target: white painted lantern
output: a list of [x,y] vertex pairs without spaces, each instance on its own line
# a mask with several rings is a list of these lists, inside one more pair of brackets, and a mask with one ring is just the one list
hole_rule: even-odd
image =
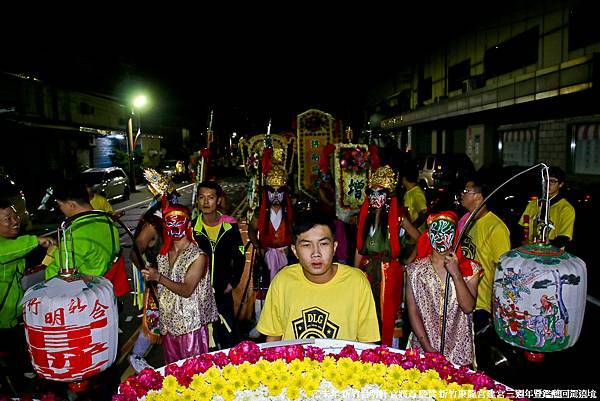
[[551,352],[563,350],[575,344],[581,332],[585,310],[587,286],[587,272],[585,263],[579,258],[552,246],[539,244],[535,244],[516,248],[506,253],[501,257],[495,274],[493,308],[495,329],[500,338],[515,346],[536,352]]
[[108,279],[98,277],[82,280],[80,276],[76,275],[69,278],[56,277],[32,287],[26,292],[22,302],[24,309],[24,319],[28,348],[35,371],[42,377],[46,379],[64,382],[78,381],[97,374],[106,369],[115,361],[118,343],[118,312],[112,284]]

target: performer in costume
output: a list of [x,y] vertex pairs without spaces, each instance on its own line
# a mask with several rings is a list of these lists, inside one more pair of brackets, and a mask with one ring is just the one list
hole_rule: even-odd
[[[271,168],[270,160],[266,163],[263,157],[263,171],[268,170],[265,181],[265,187],[262,193],[258,216],[253,218],[248,227],[248,235],[257,253],[256,257],[263,258],[264,264],[269,271],[269,283],[281,269],[288,264],[288,258],[289,246],[292,241],[292,228],[293,212],[289,193],[289,189],[286,185],[286,175],[284,170],[277,166]],[[255,318],[258,323],[266,294],[266,286],[260,285],[258,291],[255,302]],[[258,338],[260,334],[255,327],[250,332],[250,338]],[[259,271],[257,276],[264,277]]]
[[406,216],[405,208],[399,207],[397,197],[393,194],[397,180],[396,173],[388,166],[383,166],[371,174],[367,191],[367,196],[359,212],[355,266],[360,268],[367,273],[372,288],[381,329],[382,344],[391,346],[393,337],[396,318],[402,301],[403,291],[403,270],[399,259],[401,248],[401,238],[405,230],[411,238],[417,239],[419,235],[418,231]]
[[157,258],[158,270],[148,265],[142,272],[144,279],[156,281],[159,285],[159,302],[161,334],[163,335],[163,349],[166,364],[185,358],[209,351],[208,324],[218,320],[218,313],[208,271],[206,254],[200,249],[194,240],[191,229],[190,212],[185,206],[176,204],[163,207],[163,221],[166,235],[163,239],[163,245]]
[[292,239],[292,228],[293,212],[289,192],[289,188],[285,185],[287,181],[285,171],[277,166],[268,171],[265,182],[266,186],[262,194],[258,217],[253,218],[249,227],[248,234],[253,244],[263,257],[270,272],[271,281],[279,270],[288,264],[287,256]]
[[463,256],[460,250],[455,255],[452,250],[458,238],[456,213],[449,211],[430,215],[427,222],[429,228],[421,236],[418,243],[421,258],[405,267],[408,275],[407,290],[407,301],[409,316],[413,332],[409,340],[409,346],[417,348],[423,352],[439,352],[441,341],[441,323],[444,298],[446,271],[452,278],[447,308],[446,333],[444,356],[457,365],[468,366],[474,362],[474,342],[472,326],[472,312],[475,307],[479,280],[483,273],[483,269],[480,264]]

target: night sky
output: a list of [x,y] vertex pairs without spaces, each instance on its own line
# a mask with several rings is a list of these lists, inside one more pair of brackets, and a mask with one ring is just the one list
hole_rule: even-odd
[[45,81],[70,89],[103,93],[127,102],[132,93],[143,90],[153,102],[143,117],[148,124],[199,128],[205,126],[208,112],[213,107],[219,122],[234,130],[264,131],[271,116],[275,132],[291,128],[291,122],[295,115],[310,108],[318,108],[344,120],[361,121],[360,111],[364,108],[366,91],[415,59],[445,38],[460,33],[461,28],[478,16],[490,16],[490,8],[473,1],[449,4],[418,3],[393,7],[372,5],[351,11],[352,16],[347,16],[347,8],[325,8],[306,3],[255,17],[261,11],[254,9],[216,15],[208,10],[155,10],[151,18],[132,14],[124,19],[114,17],[110,20],[89,12],[85,19],[69,20],[64,24],[58,23],[51,27],[31,25],[30,38],[22,32],[7,43],[0,65],[3,71],[31,73]]

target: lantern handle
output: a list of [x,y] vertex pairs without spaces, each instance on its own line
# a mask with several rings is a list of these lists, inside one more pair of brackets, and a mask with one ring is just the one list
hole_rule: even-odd
[[[475,217],[481,209],[493,195],[506,185],[520,176],[540,167],[542,168],[542,174],[546,176],[546,189],[549,183],[547,177],[549,167],[543,162],[535,165],[515,175],[507,180],[491,192],[475,210],[468,217],[463,229],[459,234],[458,239],[454,246],[453,252],[456,253],[466,232],[471,228],[471,224]],[[443,310],[441,338],[440,343],[440,354],[444,354],[445,337],[447,318],[447,308],[449,296],[450,274],[447,272],[445,282],[445,289]],[[548,227],[548,212],[547,207],[544,209],[545,218],[542,230],[542,238],[545,240]],[[548,190],[543,191],[544,205],[547,205]]]
[[[121,227],[130,238],[132,242],[132,248],[139,260],[142,260],[141,253],[137,245],[132,232],[121,220],[112,215],[112,214],[97,210],[90,210],[92,211],[87,211],[77,214],[66,219],[59,225],[58,233],[59,245],[61,242],[61,237],[64,243],[64,251],[67,252],[65,234],[67,229],[70,229],[71,235],[71,245],[72,259],[74,264],[74,250],[71,224],[77,219],[99,216],[104,216],[116,223]],[[61,254],[59,251],[59,257],[60,271],[63,270]],[[75,273],[71,271],[68,271],[64,274],[69,275]]]

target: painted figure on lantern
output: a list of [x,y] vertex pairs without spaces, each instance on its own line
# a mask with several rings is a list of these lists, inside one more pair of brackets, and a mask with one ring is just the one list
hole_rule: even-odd
[[580,319],[582,318],[585,304],[585,296],[580,297],[581,293],[585,294],[586,281],[581,270],[581,260],[557,248],[531,245],[510,251],[501,258],[495,280],[493,308],[495,316],[494,323],[498,335],[504,340],[515,345],[532,351],[549,352],[561,350],[569,347],[576,341],[580,331]]

